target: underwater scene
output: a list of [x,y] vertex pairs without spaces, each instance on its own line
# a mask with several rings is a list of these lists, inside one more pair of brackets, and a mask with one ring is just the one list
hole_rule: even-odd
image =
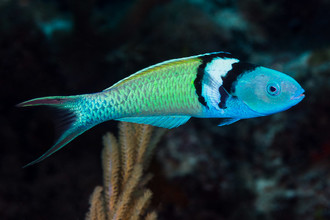
[[0,136],[0,220],[35,219],[136,220],[140,219],[179,220],[330,220],[330,0],[322,0],[116,0],[0,0]]

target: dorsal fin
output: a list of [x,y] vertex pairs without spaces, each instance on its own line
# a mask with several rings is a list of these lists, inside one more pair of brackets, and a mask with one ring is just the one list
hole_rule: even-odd
[[209,53],[198,55],[182,58],[168,60],[154,65],[150,66],[139,71],[119,81],[110,87],[102,91],[105,91],[115,87],[127,81],[135,78],[148,73],[151,72],[155,71],[159,68],[165,68],[166,66],[178,64],[182,63],[195,61],[196,62],[202,62],[202,59],[200,58],[206,57],[211,55],[213,56],[217,55],[220,57],[231,57],[233,56],[229,53],[225,52],[211,52],[213,53]]

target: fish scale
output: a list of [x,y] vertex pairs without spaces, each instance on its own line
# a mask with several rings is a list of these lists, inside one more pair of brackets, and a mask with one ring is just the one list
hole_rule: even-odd
[[[177,68],[159,68],[151,74],[147,75],[143,75],[138,80],[134,79],[129,79],[121,84],[105,91],[110,94],[101,102],[113,103],[109,109],[106,109],[107,113],[107,117],[102,120],[105,120],[126,117],[144,116],[149,115],[155,116],[172,114],[178,112],[181,114],[190,114],[199,113],[202,109],[197,97],[194,86],[190,82],[196,78],[196,74],[195,73],[198,66],[198,62],[194,62],[193,65],[187,61],[186,64],[179,63],[184,66],[179,74]],[[120,100],[125,100],[123,109],[122,110]],[[102,109],[95,109],[92,111],[97,111],[102,112],[106,110]],[[95,94],[96,98],[99,94]],[[154,105],[148,104],[150,103],[154,103]],[[186,108],[188,104],[190,108]]]

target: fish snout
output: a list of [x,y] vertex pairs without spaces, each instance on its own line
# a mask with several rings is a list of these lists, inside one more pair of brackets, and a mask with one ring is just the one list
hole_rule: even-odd
[[306,91],[304,89],[300,87],[300,88],[296,90],[296,92],[292,95],[290,100],[294,100],[300,102],[305,96],[304,92]]

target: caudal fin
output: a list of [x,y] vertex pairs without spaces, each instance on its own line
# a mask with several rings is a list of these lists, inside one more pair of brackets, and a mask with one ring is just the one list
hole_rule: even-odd
[[63,132],[53,146],[40,157],[24,166],[24,168],[30,166],[39,162],[43,160],[62,148],[76,137],[92,127],[86,120],[82,120],[82,116],[84,115],[82,111],[81,104],[83,95],[76,96],[58,96],[38,98],[23,102],[17,105],[18,107],[37,106],[41,105],[55,107],[63,112],[62,117],[59,122],[60,126],[62,126]]

